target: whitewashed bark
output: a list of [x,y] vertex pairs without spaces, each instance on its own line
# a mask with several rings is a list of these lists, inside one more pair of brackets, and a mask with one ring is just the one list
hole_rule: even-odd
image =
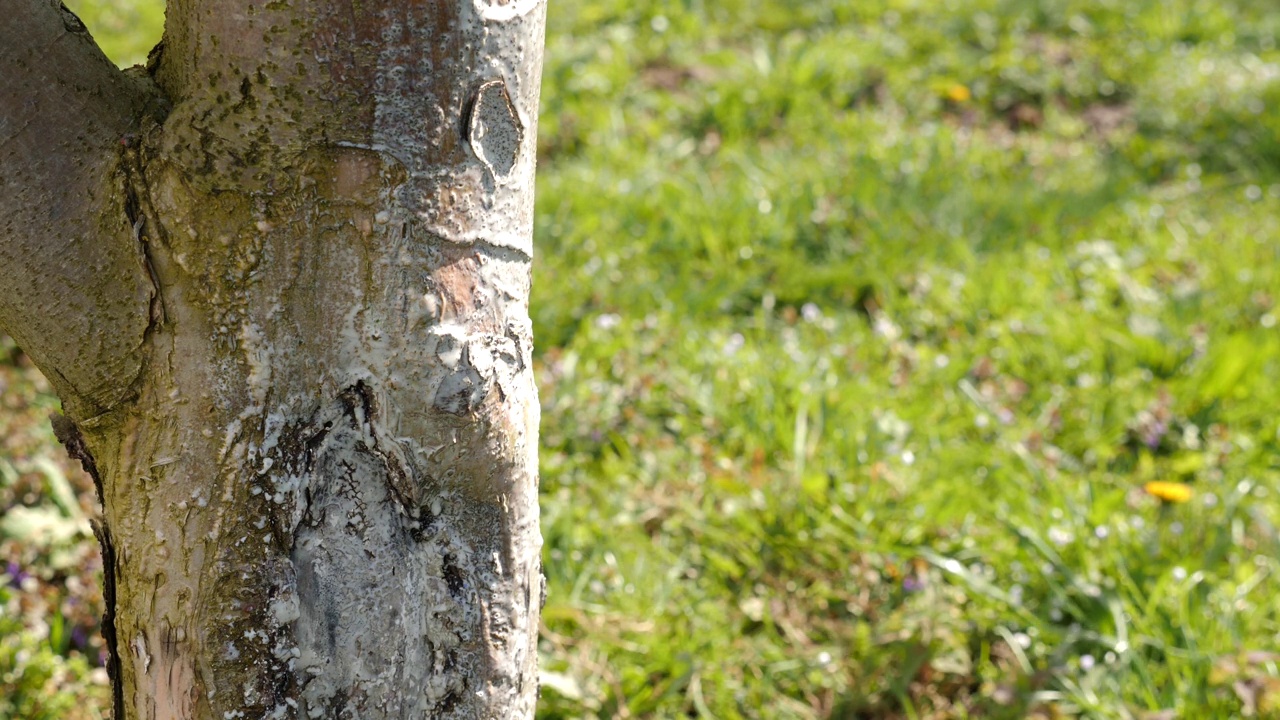
[[[67,412],[58,432],[99,478],[105,506],[102,533],[113,607],[108,619],[118,718],[155,718],[532,718],[537,689],[536,638],[541,587],[536,466],[538,407],[532,375],[528,302],[536,119],[545,7],[541,0],[276,0],[172,0],[162,49],[153,54],[148,77],[105,76],[127,88],[110,155],[95,147],[96,170],[79,181],[105,200],[75,210],[72,220],[47,230],[125,261],[100,262],[64,284],[112,288],[131,308],[85,329],[71,310],[49,312],[37,297],[0,319],[16,337],[53,327],[66,343],[98,341],[88,360],[125,369],[59,385]],[[7,223],[0,245],[35,271],[58,277],[61,264]],[[27,17],[58,17],[44,0],[19,1]],[[0,96],[0,118],[10,123],[22,101]],[[55,376],[67,360],[52,352],[37,362]]]

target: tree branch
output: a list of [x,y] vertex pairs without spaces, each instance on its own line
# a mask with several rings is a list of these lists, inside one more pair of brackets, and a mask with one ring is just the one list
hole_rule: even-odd
[[142,363],[141,345],[150,320],[148,310],[154,290],[127,202],[128,193],[118,163],[148,106],[156,107],[158,92],[146,77],[123,74],[102,54],[79,19],[56,0],[0,0],[6,18],[0,23],[0,324],[50,378],[70,414],[82,419],[104,412],[128,396]]

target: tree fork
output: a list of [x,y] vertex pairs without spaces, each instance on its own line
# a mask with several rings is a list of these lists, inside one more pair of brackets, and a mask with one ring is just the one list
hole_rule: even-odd
[[[117,718],[529,718],[536,698],[536,631],[542,590],[536,496],[537,418],[528,305],[534,151],[545,5],[539,0],[427,2],[306,0],[258,5],[242,0],[172,1],[164,41],[142,73],[126,76],[108,65],[70,13],[46,0],[15,0],[19,19],[0,33],[0,56],[21,71],[0,84],[0,176],[4,179],[0,321],[48,375],[65,403],[56,433],[99,483],[107,593]],[[32,292],[50,286],[72,301],[47,302]],[[55,112],[52,130],[31,130]]]

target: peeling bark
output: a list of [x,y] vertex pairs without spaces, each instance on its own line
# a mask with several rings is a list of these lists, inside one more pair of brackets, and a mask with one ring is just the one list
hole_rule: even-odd
[[[110,201],[79,206],[60,230],[76,252],[89,245],[129,259],[64,278],[67,287],[125,288],[97,312],[105,379],[74,377],[57,386],[67,409],[58,436],[97,470],[104,504],[102,535],[113,579],[117,718],[531,718],[536,694],[536,632],[541,591],[536,466],[538,407],[531,373],[530,278],[533,172],[544,3],[479,0],[425,3],[301,0],[267,3],[173,0],[164,41],[141,80],[111,74],[90,98],[128,90],[110,154],[103,150],[80,183]],[[31,267],[56,276],[62,266],[7,224],[0,247]],[[30,299],[0,321],[19,339],[42,328],[23,315],[44,307]],[[61,313],[58,343],[84,341],[74,313]],[[0,119],[21,118],[16,101],[0,95]],[[64,359],[50,352],[40,366],[56,376]],[[120,226],[104,238],[105,217]]]

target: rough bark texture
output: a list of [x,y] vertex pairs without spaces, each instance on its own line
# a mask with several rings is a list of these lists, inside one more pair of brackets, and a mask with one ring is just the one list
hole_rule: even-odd
[[[104,502],[103,541],[114,605],[108,626],[116,653],[117,714],[125,718],[529,718],[536,698],[536,632],[541,583],[536,494],[537,405],[532,377],[528,303],[533,171],[544,3],[525,1],[172,0],[163,44],[136,80],[105,68],[88,41],[67,52],[61,65],[30,73],[0,97],[0,166],[6,189],[34,195],[68,182],[63,208],[28,222],[5,197],[4,259],[61,286],[74,301],[54,306],[3,270],[1,321],[58,383],[68,413],[58,432],[99,478]],[[15,177],[9,164],[41,156],[40,141],[22,123],[70,101],[91,121],[68,118],[58,161]],[[0,61],[41,56],[40,42],[0,29]],[[42,0],[18,0],[24,20],[63,23],[64,12]],[[45,85],[80,75],[73,92]],[[49,238],[57,238],[65,258],[48,257]]]
[[145,259],[121,204],[118,179],[112,176],[120,142],[136,131],[149,105],[160,111],[153,84],[142,75],[127,76],[116,69],[97,49],[82,23],[58,3],[47,0],[0,0],[0,199],[0,323],[43,368],[72,411],[91,416],[127,396],[138,373],[153,287],[144,268]]

